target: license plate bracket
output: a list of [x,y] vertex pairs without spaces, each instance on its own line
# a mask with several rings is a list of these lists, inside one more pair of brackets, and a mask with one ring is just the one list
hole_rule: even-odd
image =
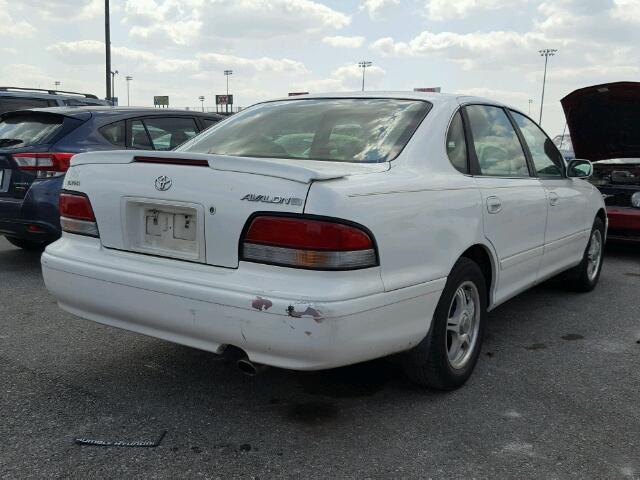
[[124,202],[124,218],[126,219],[125,242],[129,250],[172,258],[204,262],[204,238],[203,209],[201,205],[176,202],[148,201],[143,199],[129,199]]

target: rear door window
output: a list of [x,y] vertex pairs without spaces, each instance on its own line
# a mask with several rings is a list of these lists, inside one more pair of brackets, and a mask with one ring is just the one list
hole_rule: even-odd
[[157,118],[145,118],[143,121],[151,138],[154,150],[171,150],[197,135],[198,129],[194,119],[189,117]]
[[507,114],[501,107],[485,105],[472,105],[465,107],[473,140],[473,145],[478,162],[481,174],[489,176],[505,176],[526,177],[530,176],[525,155],[516,132]]
[[51,106],[56,106],[57,102],[44,99],[32,98],[10,97],[0,97],[0,113],[3,113],[11,111],[28,109],[33,108],[45,108]]
[[59,115],[27,114],[11,114],[0,121],[0,148],[5,147],[14,147],[18,148],[49,143],[61,129],[63,125],[64,117]]
[[125,121],[120,121],[101,127],[99,130],[102,136],[110,143],[116,146],[125,147]]
[[135,120],[130,123],[131,132],[130,130],[130,146],[135,149],[140,149],[144,150],[153,149],[152,144],[146,129],[142,121],[140,120]]

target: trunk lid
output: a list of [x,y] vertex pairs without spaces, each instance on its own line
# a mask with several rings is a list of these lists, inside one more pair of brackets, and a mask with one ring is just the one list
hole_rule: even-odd
[[620,158],[640,158],[640,82],[618,82],[587,87],[574,91],[561,100],[571,137],[576,158],[587,159],[593,161]]
[[312,182],[341,178],[347,175],[363,174],[386,169],[389,165],[379,164],[366,165],[229,157],[181,152],[118,151],[81,154],[73,157],[72,167],[67,174],[64,189],[82,191],[89,196],[95,213],[102,243],[105,247],[234,268],[238,266],[239,241],[247,220],[257,212],[303,213],[308,190]]

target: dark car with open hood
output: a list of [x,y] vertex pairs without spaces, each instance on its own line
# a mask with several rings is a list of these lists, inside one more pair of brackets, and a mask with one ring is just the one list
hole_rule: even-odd
[[618,82],[592,86],[576,90],[561,100],[567,121],[576,158],[591,160],[594,164],[593,174],[590,180],[602,193],[605,200],[609,222],[609,239],[640,242],[640,82]]

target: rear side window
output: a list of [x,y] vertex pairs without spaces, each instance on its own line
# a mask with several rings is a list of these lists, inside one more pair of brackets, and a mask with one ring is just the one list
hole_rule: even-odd
[[14,147],[18,148],[49,143],[62,128],[64,118],[59,115],[18,114],[14,115],[10,115],[0,121],[0,147]]
[[194,118],[180,117],[155,117],[141,120],[135,120],[130,123],[131,127],[130,138],[130,146],[137,149],[166,150],[171,150],[197,135],[198,131]]
[[194,118],[185,118],[175,117],[173,118],[152,118],[144,119],[143,121],[151,138],[154,150],[171,150],[190,139],[196,136],[198,132]]
[[521,177],[530,175],[523,150],[515,130],[504,110],[499,107],[483,105],[473,105],[465,107],[473,140],[473,145],[478,161],[481,174],[489,176],[516,176]]
[[137,149],[141,149],[145,150],[149,149],[153,149],[151,142],[146,129],[143,123],[139,120],[131,121],[131,132],[130,137],[131,147]]
[[12,97],[0,97],[0,113],[3,113],[11,111],[28,109],[33,108],[44,108],[57,105],[55,101],[51,101],[44,99]]
[[377,163],[392,160],[401,152],[431,107],[430,103],[424,101],[386,98],[374,98],[358,99],[350,98],[336,99],[326,98],[269,102],[257,105],[234,115],[215,127],[208,130],[186,146],[185,151],[235,156],[347,162]]
[[563,177],[563,160],[562,155],[558,150],[551,139],[532,121],[520,113],[511,111],[513,116],[524,137],[531,154],[532,158],[537,174],[541,177]]
[[101,127],[99,130],[103,137],[110,143],[116,146],[125,146],[125,121],[120,121]]
[[205,128],[207,128],[219,122],[219,120],[217,119],[205,118],[201,118]]
[[451,123],[447,134],[446,147],[448,156],[453,166],[459,171],[463,173],[468,173],[468,157],[462,118],[461,114],[458,110]]

